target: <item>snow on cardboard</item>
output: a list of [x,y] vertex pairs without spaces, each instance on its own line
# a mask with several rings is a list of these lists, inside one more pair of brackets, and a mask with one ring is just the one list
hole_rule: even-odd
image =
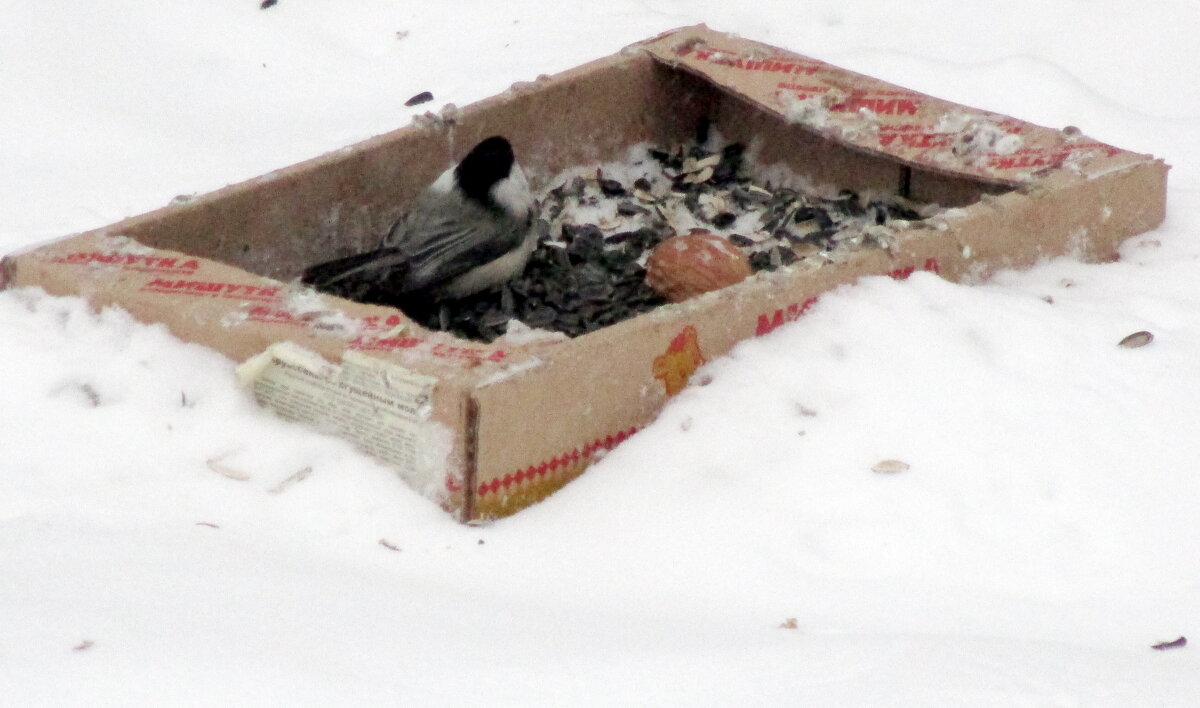
[[[84,295],[95,307],[116,304],[143,320],[163,322],[180,338],[205,344],[235,359],[259,401],[284,415],[343,435],[396,467],[405,479],[464,521],[505,516],[544,498],[647,423],[704,362],[800,316],[824,291],[868,275],[906,276],[920,269],[954,280],[982,278],[998,268],[1023,267],[1052,254],[1111,259],[1123,238],[1157,227],[1164,217],[1167,167],[1162,161],[1090,140],[1074,128],[1055,130],[929,97],[793,53],[695,26],[672,31],[571,71],[513,87],[502,95],[415,121],[413,125],[276,172],[4,259],[6,286],[39,286],[54,294]],[[398,309],[318,294],[296,283],[297,274],[313,262],[369,248],[433,178],[484,136],[500,134],[509,138],[538,189],[569,169],[621,160],[633,145],[676,146],[693,139],[699,125],[712,126],[726,142],[744,145],[767,192],[788,179],[829,194],[883,194],[938,207],[905,228],[890,228],[882,245],[831,256],[825,249],[729,286],[571,339],[518,327],[491,343],[469,341],[419,326]]]

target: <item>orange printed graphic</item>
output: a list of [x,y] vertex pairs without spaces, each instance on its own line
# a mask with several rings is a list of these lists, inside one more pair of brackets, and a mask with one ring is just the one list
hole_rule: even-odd
[[653,376],[662,381],[668,395],[674,395],[683,390],[691,376],[699,366],[706,363],[699,346],[697,329],[688,324],[673,339],[664,354],[655,358],[653,364]]
[[[501,476],[479,482],[475,489],[475,517],[481,519],[492,519],[507,516],[541,500],[579,476],[606,451],[610,450],[637,432],[636,426],[613,433],[551,458],[505,474]],[[447,489],[452,495],[461,491],[459,480],[447,478]]]

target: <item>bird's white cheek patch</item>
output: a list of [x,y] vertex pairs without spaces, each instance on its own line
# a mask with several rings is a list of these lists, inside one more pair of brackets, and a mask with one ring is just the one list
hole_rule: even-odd
[[454,167],[453,166],[443,172],[429,187],[429,191],[440,193],[448,193],[455,187],[455,180]]
[[523,222],[531,211],[533,200],[526,177],[520,166],[514,163],[508,178],[497,183],[491,190],[493,200],[507,211],[513,215],[516,221]]

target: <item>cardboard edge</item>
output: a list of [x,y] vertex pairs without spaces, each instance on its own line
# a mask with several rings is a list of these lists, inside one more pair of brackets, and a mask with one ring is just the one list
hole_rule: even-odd
[[[1088,137],[1071,128],[1062,130],[1037,124],[1008,115],[944,99],[848,69],[787,49],[712,29],[701,23],[668,31],[634,45],[664,65],[695,76],[728,95],[736,97],[790,124],[800,126],[814,137],[832,142],[857,153],[890,160],[908,169],[973,181],[993,188],[1014,189],[1034,182],[1047,172],[1034,170],[1011,177],[1007,177],[980,169],[954,166],[936,161],[923,161],[911,158],[886,146],[864,145],[847,138],[844,131],[825,129],[805,121],[794,120],[752,93],[676,58],[695,46],[716,38],[738,43],[754,51],[781,53],[793,58],[817,63],[855,82],[872,84],[882,89],[905,92],[945,107],[947,116],[951,110],[979,116],[995,122],[1017,124],[1045,135],[1057,135],[1061,141],[1061,151],[1068,152],[1084,146],[1108,152],[1109,159],[1117,153],[1142,158],[1153,157],[1123,150]],[[1008,161],[1001,155],[996,155],[997,162],[1004,164]],[[672,37],[679,37],[680,41],[671,43]],[[1103,157],[1092,157],[1091,161],[1100,161]]]
[[477,397],[469,393],[464,396],[465,401],[463,415],[463,466],[462,483],[463,489],[460,521],[476,520],[476,488],[478,473],[480,406]]

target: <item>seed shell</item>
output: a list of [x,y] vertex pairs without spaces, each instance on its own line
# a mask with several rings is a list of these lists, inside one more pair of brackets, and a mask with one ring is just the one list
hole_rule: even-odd
[[900,460],[892,459],[885,459],[877,463],[872,467],[872,471],[881,474],[894,474],[904,472],[910,469],[910,465]]
[[1153,341],[1153,334],[1148,331],[1137,331],[1125,337],[1118,343],[1120,347],[1129,348],[1139,348],[1145,346]]

